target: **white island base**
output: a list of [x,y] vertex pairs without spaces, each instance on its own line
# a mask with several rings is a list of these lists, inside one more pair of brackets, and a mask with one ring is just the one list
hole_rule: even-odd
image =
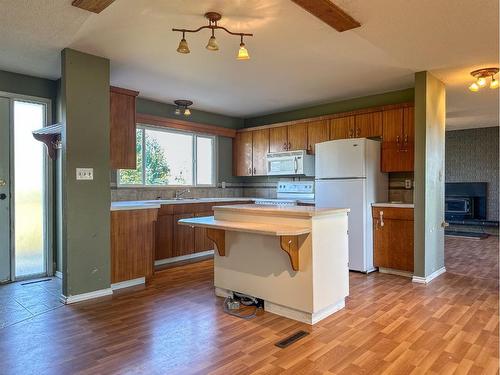
[[309,324],[314,324],[341,309],[345,306],[345,300],[349,292],[348,259],[347,209],[317,209],[313,207],[275,207],[251,205],[214,207],[214,217],[183,219],[178,223],[209,228],[208,236],[214,240],[217,250],[214,256],[214,282],[216,295],[223,297],[231,295],[233,291],[243,293],[264,300],[264,310]]

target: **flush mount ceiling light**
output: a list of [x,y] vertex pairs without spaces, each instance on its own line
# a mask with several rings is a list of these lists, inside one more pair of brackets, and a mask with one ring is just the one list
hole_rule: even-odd
[[476,78],[476,82],[472,83],[469,87],[469,91],[476,92],[481,88],[486,86],[488,78],[492,78],[491,79],[489,87],[492,89],[498,89],[499,83],[497,79],[495,79],[495,75],[499,72],[499,68],[482,68],[484,69],[479,69],[471,72],[470,74],[475,78]]
[[229,34],[232,35],[240,36],[240,44],[236,60],[247,60],[250,58],[243,39],[246,36],[253,36],[253,34],[247,33],[239,33],[233,32],[222,26],[218,26],[217,22],[222,18],[221,14],[214,12],[207,12],[204,17],[208,19],[209,24],[192,30],[188,29],[179,29],[173,28],[172,31],[178,32],[182,32],[182,38],[176,51],[183,54],[191,53],[187,42],[185,38],[185,33],[196,33],[204,29],[211,29],[211,35],[205,48],[210,51],[218,51],[219,47],[215,35],[215,30],[223,30]]
[[175,100],[174,102],[176,106],[176,108],[174,112],[176,115],[180,115],[182,113],[186,116],[192,115],[191,114],[191,112],[189,108],[187,108],[193,104],[193,102],[189,100]]

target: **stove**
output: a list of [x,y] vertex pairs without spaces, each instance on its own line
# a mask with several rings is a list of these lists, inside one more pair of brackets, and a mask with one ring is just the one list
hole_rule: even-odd
[[254,204],[264,205],[287,206],[295,206],[299,200],[303,200],[314,201],[314,181],[283,182],[277,182],[277,199],[256,199]]

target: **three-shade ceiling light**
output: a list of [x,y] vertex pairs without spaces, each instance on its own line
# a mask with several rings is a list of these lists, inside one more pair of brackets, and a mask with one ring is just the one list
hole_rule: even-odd
[[244,36],[253,36],[253,34],[245,33],[235,33],[222,26],[218,26],[217,22],[222,18],[221,14],[214,12],[207,12],[204,17],[208,19],[209,24],[192,30],[188,29],[172,29],[172,31],[181,32],[182,34],[182,38],[176,51],[183,54],[191,53],[185,36],[186,33],[196,33],[204,29],[211,29],[211,35],[205,48],[210,51],[218,51],[219,47],[215,35],[215,30],[223,30],[229,34],[233,35],[240,36],[240,43],[238,53],[236,59],[239,60],[247,60],[250,58],[245,44],[243,40]]
[[181,113],[185,115],[186,116],[190,116],[191,114],[191,110],[187,107],[192,106],[193,102],[189,100],[175,100],[174,103],[176,105],[175,112],[174,110],[175,115],[180,115]]
[[479,89],[486,86],[489,78],[491,79],[489,87],[492,89],[498,89],[499,83],[497,79],[495,79],[495,75],[499,72],[499,68],[482,68],[484,69],[479,69],[471,72],[470,74],[477,80],[469,86],[469,90],[475,92],[479,91]]

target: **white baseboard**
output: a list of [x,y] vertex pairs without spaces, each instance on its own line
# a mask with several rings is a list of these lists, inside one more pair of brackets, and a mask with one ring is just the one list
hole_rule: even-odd
[[268,301],[264,301],[264,309],[269,312],[292,319],[298,321],[308,324],[313,325],[329,316],[345,307],[345,298],[336,303],[325,308],[315,313],[310,313],[297,310],[270,302]]
[[382,273],[389,274],[406,277],[411,278],[413,277],[413,273],[408,271],[398,270],[390,268],[379,267],[379,272]]
[[155,261],[154,264],[156,266],[168,264],[182,261],[187,260],[194,259],[214,254],[214,250],[209,250],[207,251],[201,252],[175,257],[158,260]]
[[426,277],[414,276],[413,275],[412,282],[426,284],[430,283],[432,280],[436,278],[442,274],[446,272],[446,271],[445,267],[442,267]]
[[113,291],[134,286],[145,284],[145,277],[141,277],[139,278],[133,279],[111,284],[111,288]]
[[60,298],[61,302],[65,304],[70,304],[84,301],[96,298],[112,295],[114,291],[110,288],[106,288],[106,289],[99,290],[91,292],[79,294],[77,295],[67,296],[61,295]]
[[[310,313],[287,307],[267,301],[264,301],[264,310],[271,313],[308,324],[313,325],[338,311],[345,307],[345,298],[342,298],[341,300],[321,310],[314,313]],[[231,297],[234,292],[223,288],[215,287],[215,294],[219,297]]]
[[56,278],[62,279],[63,277],[62,272],[60,271],[55,271],[55,274],[54,274]]

